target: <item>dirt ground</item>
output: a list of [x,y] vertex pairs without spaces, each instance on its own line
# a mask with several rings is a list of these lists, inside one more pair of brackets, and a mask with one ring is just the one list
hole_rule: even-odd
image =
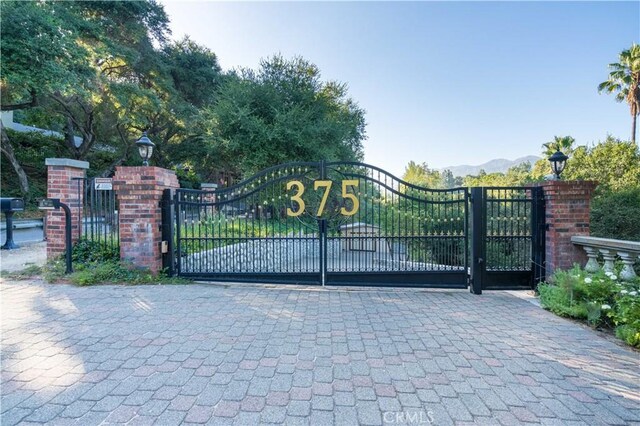
[[31,265],[36,265],[41,266],[45,264],[46,260],[46,242],[39,242],[35,243],[22,243],[18,249],[8,250],[0,250],[0,272],[2,273],[19,271]]

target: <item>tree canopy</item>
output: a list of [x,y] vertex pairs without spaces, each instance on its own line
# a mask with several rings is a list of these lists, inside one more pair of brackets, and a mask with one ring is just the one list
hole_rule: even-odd
[[[240,176],[286,161],[330,159],[354,160],[362,158],[365,129],[364,111],[348,95],[346,85],[335,81],[322,82],[319,67],[300,57],[286,59],[280,56],[264,59],[257,70],[245,69],[226,73],[221,70],[216,53],[188,38],[169,41],[168,18],[162,6],[154,0],[124,2],[102,1],[65,1],[3,2],[1,18],[1,106],[3,111],[14,110],[22,123],[63,133],[58,154],[91,161],[91,174],[108,176],[117,165],[139,164],[134,142],[144,130],[156,145],[152,164],[176,170],[181,178],[187,177],[195,182],[211,179],[220,169]],[[23,194],[29,193],[27,173],[15,153],[11,135],[2,126],[2,152],[18,176]]]
[[601,83],[598,87],[599,92],[603,92],[615,95],[616,102],[626,102],[629,106],[632,122],[631,141],[635,143],[636,139],[636,127],[637,117],[640,113],[640,45],[633,43],[630,49],[624,50],[619,54],[619,62],[609,64],[610,72],[607,80]]
[[221,158],[226,159],[236,172],[246,176],[269,166],[289,161],[346,160],[357,160],[362,158],[365,135],[364,111],[347,95],[347,85],[332,81],[326,82],[321,81],[318,67],[299,56],[289,60],[277,55],[261,61],[259,70],[242,69],[230,75],[218,95],[218,99],[207,111],[214,147]]

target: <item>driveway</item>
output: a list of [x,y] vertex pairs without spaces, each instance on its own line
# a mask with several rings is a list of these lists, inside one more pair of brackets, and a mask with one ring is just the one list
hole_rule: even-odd
[[86,288],[30,282],[4,282],[1,287],[2,307],[2,426],[23,422],[89,425],[105,423],[154,424],[202,423],[251,425],[264,423],[372,425],[477,423],[510,425],[528,422],[548,424],[628,424],[640,421],[640,356],[591,330],[559,318],[507,292],[487,292],[478,297],[463,291],[311,289],[200,285],[178,286],[106,286]]

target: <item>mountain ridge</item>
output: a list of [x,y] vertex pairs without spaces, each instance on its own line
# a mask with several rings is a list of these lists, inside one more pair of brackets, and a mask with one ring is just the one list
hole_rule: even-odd
[[520,157],[514,160],[510,160],[501,158],[497,159],[493,159],[480,165],[462,165],[445,167],[438,170],[441,171],[450,170],[454,176],[478,175],[483,168],[486,173],[506,172],[510,168],[528,161],[533,165],[536,161],[540,159],[541,157],[533,155],[527,155],[529,156]]

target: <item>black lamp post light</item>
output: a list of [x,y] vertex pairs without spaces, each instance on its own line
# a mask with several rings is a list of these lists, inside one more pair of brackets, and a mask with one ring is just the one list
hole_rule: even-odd
[[560,180],[560,176],[564,169],[566,165],[568,158],[565,154],[558,150],[554,154],[550,156],[548,160],[550,161],[552,170],[557,180]]
[[152,156],[155,145],[148,137],[146,130],[142,135],[140,139],[136,141],[136,145],[138,148],[140,157],[142,158],[144,167],[149,165],[149,160]]

